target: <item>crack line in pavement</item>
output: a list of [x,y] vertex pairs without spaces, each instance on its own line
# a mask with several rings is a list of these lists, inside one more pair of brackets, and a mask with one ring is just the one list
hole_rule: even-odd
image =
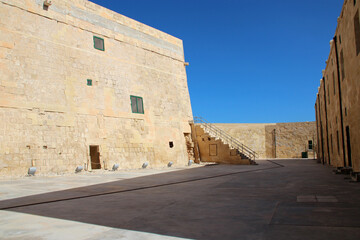
[[271,160],[267,160],[267,161],[282,167],[286,167],[285,166],[276,162]]
[[277,202],[274,210],[269,222],[268,225],[271,225],[273,219],[277,211],[278,207],[280,203],[281,202]]
[[[0,208],[0,210],[5,210],[22,207],[26,207],[31,206],[57,202],[73,200],[87,198],[107,195],[119,193],[129,192],[148,189],[166,186],[168,186],[186,183],[204,180],[216,178],[229,176],[244,173],[255,172],[264,170],[268,170],[285,167],[285,166],[274,162],[269,160],[266,160],[278,166],[260,169],[244,171],[235,172],[206,177],[194,179],[185,180],[171,183],[160,184],[156,185],[141,187],[123,190],[120,190],[100,193],[96,194],[92,194],[83,196],[72,197],[53,200],[38,202],[26,204],[17,205],[8,207]],[[10,199],[7,201],[11,201],[11,199]]]

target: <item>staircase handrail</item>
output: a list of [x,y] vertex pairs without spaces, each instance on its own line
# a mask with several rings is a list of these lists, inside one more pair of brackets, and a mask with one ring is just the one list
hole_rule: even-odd
[[199,123],[203,125],[204,127],[208,129],[214,134],[218,137],[223,139],[227,141],[228,144],[233,146],[239,150],[240,151],[241,150],[243,154],[247,155],[254,160],[257,156],[258,154],[253,150],[248,147],[242,143],[237,139],[230,135],[228,133],[205,120],[204,118],[200,117],[194,117],[194,123]]

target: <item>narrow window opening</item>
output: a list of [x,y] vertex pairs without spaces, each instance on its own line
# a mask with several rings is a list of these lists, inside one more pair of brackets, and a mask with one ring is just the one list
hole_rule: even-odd
[[169,147],[172,148],[174,147],[174,144],[171,140],[169,143]]
[[344,59],[343,50],[341,50],[340,55],[341,72],[342,80],[344,80],[345,76],[345,70]]
[[337,130],[337,146],[338,154],[340,149],[339,140],[339,134]]
[[335,78],[335,72],[333,72],[333,85],[334,91],[334,95],[336,95],[336,91]]
[[308,149],[311,150],[313,149],[313,142],[314,141],[310,140],[308,142]]
[[351,149],[351,144],[350,133],[349,126],[346,126],[346,132],[347,146],[348,164],[351,168],[352,164],[352,160]]
[[87,79],[87,86],[92,86],[92,80],[91,79]]
[[354,28],[355,34],[356,50],[356,51],[357,56],[360,52],[360,26],[359,11],[357,11],[354,18]]

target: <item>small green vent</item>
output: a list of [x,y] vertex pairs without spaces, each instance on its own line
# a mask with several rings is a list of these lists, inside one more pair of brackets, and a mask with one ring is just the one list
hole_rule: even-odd
[[87,79],[87,84],[88,86],[92,86],[92,80],[91,79]]

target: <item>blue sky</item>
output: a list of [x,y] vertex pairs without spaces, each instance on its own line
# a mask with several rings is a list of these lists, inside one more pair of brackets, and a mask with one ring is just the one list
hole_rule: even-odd
[[317,89],[329,52],[329,42],[334,35],[339,14],[343,5],[343,0],[304,0],[300,1],[290,0],[224,0],[220,1],[208,0],[136,0],[93,0],[91,1],[179,38],[183,40],[186,61],[191,64],[187,68],[188,85],[194,116],[202,116],[211,122],[226,123],[266,123],[315,121],[314,107]]

